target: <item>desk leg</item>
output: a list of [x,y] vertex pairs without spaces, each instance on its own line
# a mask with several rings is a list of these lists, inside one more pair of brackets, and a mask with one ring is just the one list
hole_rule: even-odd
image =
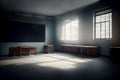
[[94,47],[92,52],[93,56],[96,56],[96,49]]
[[21,49],[19,47],[19,55],[21,58]]
[[54,50],[52,46],[52,53],[52,55],[54,51],[53,50]]
[[84,52],[83,50],[84,53],[83,54],[87,55],[87,48],[83,48]]
[[89,50],[90,52],[89,48],[86,48],[87,52],[86,51],[87,55],[88,57],[90,55]]

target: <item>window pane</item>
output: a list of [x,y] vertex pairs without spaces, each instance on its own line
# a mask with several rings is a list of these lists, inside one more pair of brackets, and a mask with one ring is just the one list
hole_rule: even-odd
[[100,23],[98,24],[96,24],[96,31],[100,31]]
[[102,30],[100,31],[105,31],[106,27],[105,29],[105,23],[101,23],[101,26]]
[[102,31],[101,34],[101,38],[105,38],[105,31]]
[[106,38],[109,38],[109,31],[106,31]]
[[100,33],[97,33],[96,31],[96,38],[100,38]]
[[112,38],[112,20],[110,20],[110,38]]
[[100,38],[100,23],[99,23],[97,24],[96,25],[96,38]]
[[110,20],[110,15],[108,14],[106,14],[106,21]]
[[101,15],[101,22],[106,20],[106,16],[105,15]]
[[69,24],[66,24],[66,29],[65,33],[66,31],[65,38],[67,41],[69,38]]
[[66,39],[64,37],[65,30],[65,26],[63,26],[62,29],[62,40]]
[[62,40],[78,40],[78,20],[74,20],[76,21],[72,21],[64,25],[62,29],[63,30],[62,33]]
[[100,16],[96,16],[96,22],[100,22]]
[[106,22],[106,31],[109,31],[109,26],[110,28],[109,23],[109,22]]
[[105,23],[102,23],[101,26],[101,38],[105,38],[105,31],[106,27],[105,29]]

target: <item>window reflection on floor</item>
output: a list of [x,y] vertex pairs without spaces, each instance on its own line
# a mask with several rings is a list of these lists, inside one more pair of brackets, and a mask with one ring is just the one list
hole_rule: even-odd
[[32,64],[39,66],[46,67],[48,67],[60,69],[66,69],[66,70],[70,69],[74,69],[78,67],[78,64],[80,68],[80,63],[81,65],[82,66],[81,62],[82,63],[84,63],[92,61],[92,59],[83,58],[79,58],[74,56],[70,56],[58,54],[44,54],[42,55],[35,55],[37,56],[33,55],[26,57],[22,57],[17,59],[3,60],[0,61],[0,66],[14,65],[18,65],[19,67],[19,65]]
[[50,67],[54,68],[63,69],[71,69],[76,67],[75,64],[77,63],[66,61],[59,61],[55,62],[43,63],[37,64],[40,66]]

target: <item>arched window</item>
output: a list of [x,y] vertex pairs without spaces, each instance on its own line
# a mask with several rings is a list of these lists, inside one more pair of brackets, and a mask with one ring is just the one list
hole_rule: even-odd
[[76,20],[78,19],[67,22],[63,24],[62,28],[61,32],[62,30],[61,35],[62,40],[70,41],[74,41],[78,40],[78,20]]

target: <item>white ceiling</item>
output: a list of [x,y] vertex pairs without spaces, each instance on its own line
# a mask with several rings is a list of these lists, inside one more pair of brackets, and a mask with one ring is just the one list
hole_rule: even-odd
[[55,16],[71,11],[75,9],[77,9],[85,6],[96,2],[100,0],[0,0],[0,9],[7,11],[13,11],[26,12],[36,14],[40,14],[48,16]]

